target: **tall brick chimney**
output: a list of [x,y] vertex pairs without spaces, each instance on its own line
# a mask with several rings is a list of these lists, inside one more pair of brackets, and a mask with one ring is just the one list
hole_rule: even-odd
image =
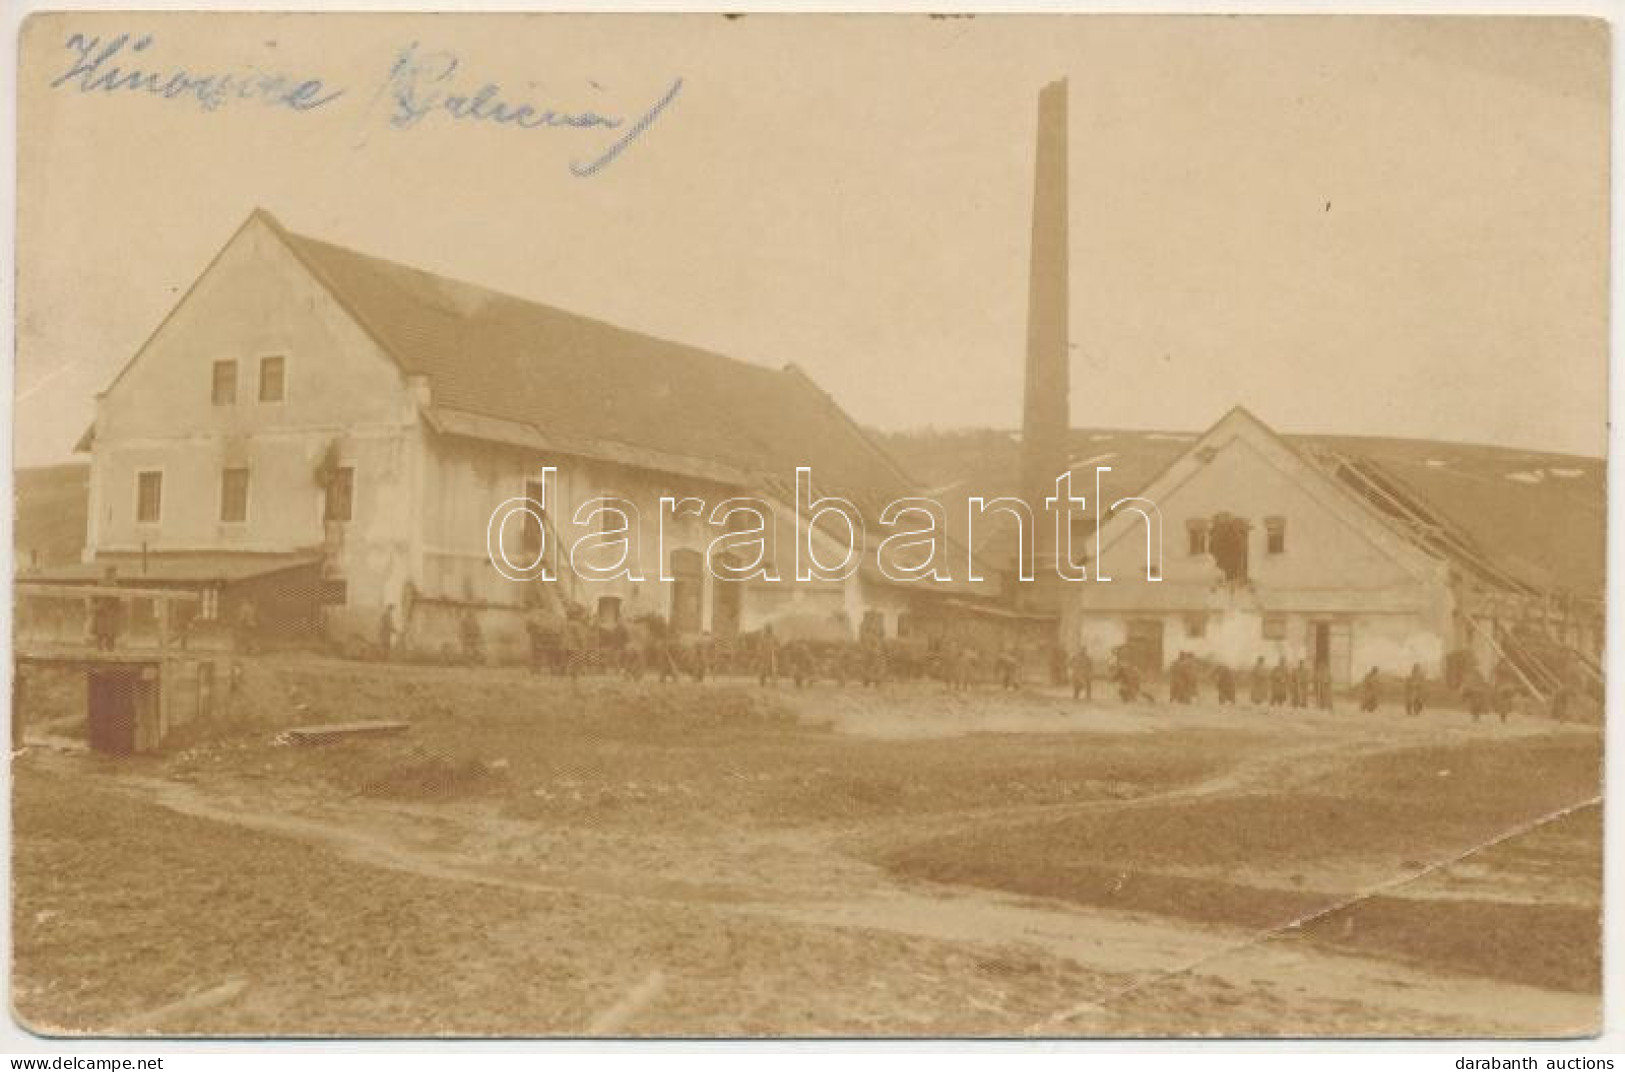
[[1021,473],[1023,497],[1032,506],[1038,525],[1034,538],[1036,583],[1020,587],[1034,590],[1022,601],[1052,610],[1059,593],[1054,565],[1056,549],[1054,519],[1044,511],[1043,500],[1053,493],[1055,478],[1069,466],[1069,265],[1067,85],[1063,78],[1044,87],[1039,93],[1029,291],[1029,303]]

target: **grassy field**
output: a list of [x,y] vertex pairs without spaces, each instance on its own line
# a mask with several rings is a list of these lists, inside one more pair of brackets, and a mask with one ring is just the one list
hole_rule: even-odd
[[[1473,852],[1503,832],[1596,795],[1600,738],[1591,730],[1532,723],[1474,725],[1448,710],[1422,718],[1083,705],[1045,694],[950,696],[929,685],[876,691],[588,681],[577,687],[512,671],[364,665],[312,658],[252,659],[224,717],[177,732],[162,755],[113,760],[37,743],[14,761],[14,1009],[42,1032],[473,1034],[1038,1034],[1573,1033],[1596,1018],[1600,823],[1594,807]],[[408,734],[306,748],[281,743],[288,726],[359,718],[404,718]],[[36,689],[36,719],[71,737],[73,689]]]

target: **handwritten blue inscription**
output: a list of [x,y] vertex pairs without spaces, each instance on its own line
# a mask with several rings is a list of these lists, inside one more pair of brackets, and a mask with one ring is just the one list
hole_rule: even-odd
[[420,53],[415,42],[401,51],[391,68],[383,90],[390,104],[389,124],[396,129],[411,129],[432,115],[448,117],[454,121],[483,123],[529,130],[554,128],[599,129],[622,132],[609,146],[588,159],[572,161],[569,169],[578,176],[592,175],[604,168],[641,137],[681,92],[682,78],[675,79],[656,102],[632,121],[621,115],[607,115],[591,110],[570,111],[506,99],[499,84],[487,81],[470,91],[453,80],[461,64],[457,56],[447,51]]
[[[679,96],[684,80],[676,77],[650,106],[633,114],[610,114],[591,109],[568,109],[513,99],[494,81],[459,82],[460,59],[449,51],[420,52],[416,41],[398,53],[373,100],[385,102],[387,126],[402,131],[413,129],[433,117],[459,123],[476,123],[518,130],[558,130],[601,134],[598,147],[568,165],[573,174],[585,177],[599,173],[641,138]],[[49,87],[86,94],[140,93],[166,100],[188,101],[211,113],[228,104],[250,101],[303,113],[321,108],[346,95],[347,88],[333,87],[320,78],[296,76],[250,66],[228,71],[201,72],[152,61],[153,35],[120,34],[107,39],[75,33],[64,42],[71,60]]]
[[295,77],[250,67],[233,72],[199,73],[180,68],[142,70],[138,56],[154,44],[153,36],[121,34],[107,41],[75,33],[67,39],[66,47],[74,57],[66,70],[50,83],[52,89],[68,87],[83,93],[142,92],[167,99],[191,100],[210,112],[229,102],[254,100],[303,112],[319,108],[344,95],[344,89],[328,90],[321,79]]

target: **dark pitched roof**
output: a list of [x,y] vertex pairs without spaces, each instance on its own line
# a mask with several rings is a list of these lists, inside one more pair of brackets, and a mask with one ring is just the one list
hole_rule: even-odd
[[909,477],[831,398],[794,366],[777,370],[728,358],[288,232],[267,215],[289,246],[405,372],[429,379],[433,405],[530,426],[549,437],[576,442],[604,442],[721,464],[756,477],[792,482],[797,465],[809,465],[818,488],[888,498],[912,489]]

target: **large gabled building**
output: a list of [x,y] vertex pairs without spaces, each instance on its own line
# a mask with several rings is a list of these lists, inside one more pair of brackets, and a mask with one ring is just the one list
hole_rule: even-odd
[[[666,617],[682,632],[728,635],[771,623],[810,622],[895,635],[978,605],[963,583],[909,585],[890,582],[869,561],[848,581],[793,583],[795,468],[810,466],[817,493],[844,495],[873,519],[885,503],[914,489],[908,475],[803,372],[748,364],[290,233],[265,211],[254,211],[223,247],[155,332],[97,400],[96,419],[81,444],[91,457],[86,574],[116,563],[122,580],[198,588],[204,617],[230,622],[235,601],[252,596],[265,624],[371,637],[385,607],[395,607],[408,644],[434,651],[455,640],[458,618],[472,609],[496,653],[523,649],[522,612],[543,582],[514,582],[497,571],[488,552],[487,522],[502,501],[537,493],[544,465],[559,471],[547,522],[566,545],[578,505],[602,495],[625,499],[639,508],[638,580],[586,581],[565,566],[546,593],[583,606],[603,625],[649,613]],[[718,529],[697,517],[668,518],[659,534],[661,496],[696,497],[710,504],[745,494],[765,500],[774,508],[779,581],[719,582],[703,558]]]

